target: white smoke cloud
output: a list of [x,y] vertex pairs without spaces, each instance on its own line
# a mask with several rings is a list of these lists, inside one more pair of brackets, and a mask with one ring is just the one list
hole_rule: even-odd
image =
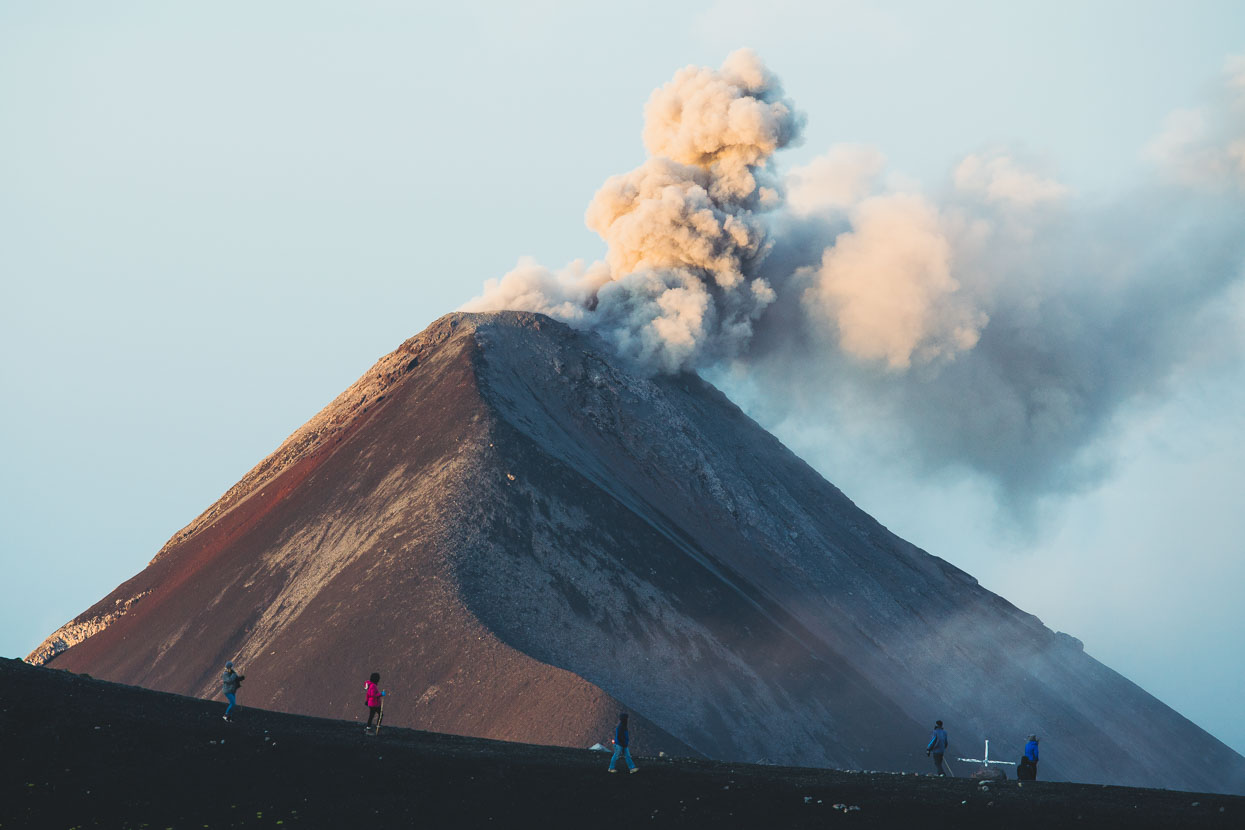
[[468,310],[514,308],[552,313],[568,322],[597,330],[626,357],[651,370],[674,371],[701,366],[742,352],[751,336],[753,324],[776,296],[769,283],[755,276],[755,266],[768,251],[767,231],[760,214],[781,202],[768,162],[775,151],[798,140],[803,121],[775,79],[751,50],[733,52],[719,70],[688,66],[653,94],[646,108],[645,144],[652,157],[633,172],[609,179],[593,198],[585,222],[608,243],[606,263],[557,274],[525,262],[464,307]]
[[596,293],[609,279],[609,269],[601,263],[587,265],[579,259],[557,273],[528,257],[522,257],[516,267],[501,278],[487,281],[484,288],[484,295],[465,304],[461,310],[474,312],[502,309],[519,309],[542,313],[573,324],[583,324],[590,312]]
[[1236,165],[1231,146],[1223,146],[1214,140],[1204,111],[1196,109],[1183,109],[1171,113],[1165,122],[1163,131],[1145,148],[1144,155],[1157,164],[1165,175],[1187,186],[1217,187],[1230,178]]
[[719,71],[689,66],[677,72],[673,80],[654,93],[645,109],[644,143],[650,154],[709,171],[708,183],[711,196],[722,204],[746,204],[754,200],[766,205],[776,205],[777,192],[758,183],[757,177],[775,151],[796,141],[804,120],[796,114],[792,105],[781,96],[781,86],[751,50],[739,50],[728,57]]
[[[1086,204],[1073,198],[1023,207],[952,189],[941,198],[885,193],[864,198],[844,222],[840,211],[827,212],[818,233],[815,217],[803,217],[793,232],[779,235],[763,271],[779,286],[803,289],[796,299],[783,292],[757,327],[752,346],[720,380],[761,403],[753,414],[769,424],[785,423],[788,432],[867,436],[869,444],[919,471],[969,470],[993,483],[1001,499],[1023,519],[1043,495],[1088,486],[1110,470],[1113,425],[1123,412],[1155,403],[1174,379],[1194,367],[1241,360],[1239,345],[1229,333],[1237,323],[1223,315],[1221,298],[1245,281],[1245,200],[1232,194],[1149,185],[1111,202]],[[787,285],[768,271],[771,262],[795,268],[806,280]],[[867,209],[884,210],[882,217],[868,217]]]
[[802,120],[773,76],[750,51],[740,51],[717,70],[687,67],[653,95],[646,109],[645,144],[652,157],[639,168],[605,182],[587,210],[586,223],[608,243],[606,261],[553,271],[526,260],[465,307],[470,310],[513,308],[541,311],[599,333],[623,355],[653,372],[732,368],[717,379],[750,387],[763,419],[841,435],[870,436],[869,445],[899,448],[917,469],[970,469],[996,485],[1004,501],[1023,510],[1044,494],[1094,481],[1110,466],[1108,432],[1121,411],[1155,396],[1183,366],[1209,361],[1228,338],[1215,333],[1233,324],[1216,317],[1216,302],[1245,275],[1245,58],[1229,61],[1221,98],[1175,116],[1146,151],[1164,175],[1114,200],[1084,200],[1047,173],[1032,170],[1005,150],[967,155],[928,193],[886,169],[882,152],[859,144],[836,146],[780,181],[772,167],[772,154],[798,140]]
[[844,144],[835,146],[806,165],[793,169],[786,178],[787,192],[786,208],[795,215],[800,216],[848,209],[863,199],[873,188],[886,163],[885,156],[877,149],[866,145]]
[[987,157],[974,154],[965,158],[956,169],[954,176],[955,185],[959,190],[977,195],[992,203],[1004,203],[1024,207],[1060,199],[1068,193],[1068,189],[1057,181],[1039,176],[1018,166],[1016,162],[1006,155]]
[[852,211],[851,229],[841,234],[832,246],[823,251],[820,266],[811,273],[813,283],[805,295],[811,315],[821,314],[837,328],[841,350],[865,361],[883,361],[889,369],[907,369],[913,361],[927,363],[974,347],[988,318],[962,295],[952,273],[952,246],[941,229],[938,211],[922,197],[906,194],[870,197]]
[[1217,100],[1206,106],[1182,109],[1170,114],[1161,133],[1144,149],[1143,156],[1155,163],[1163,175],[1185,186],[1216,190],[1226,188],[1245,189],[1245,56],[1233,56],[1225,64],[1223,89]]
[[1245,104],[1245,55],[1230,56],[1225,60],[1224,71],[1227,86],[1234,98],[1237,105]]
[[707,170],[656,157],[630,173],[610,178],[595,196],[586,213],[587,226],[601,235],[608,245],[607,263],[612,273],[620,277],[644,269],[690,269],[704,274],[723,289],[732,289],[744,280],[744,265],[760,253],[766,233],[758,221],[747,212],[713,198],[709,191],[718,184]]

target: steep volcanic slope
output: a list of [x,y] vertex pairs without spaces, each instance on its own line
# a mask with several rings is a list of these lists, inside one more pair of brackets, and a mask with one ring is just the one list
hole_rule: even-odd
[[358,687],[368,671],[381,670],[396,696],[386,716],[403,725],[489,737],[583,746],[603,737],[619,705],[636,712],[649,747],[727,758],[858,768],[924,769],[921,745],[935,716],[948,722],[957,754],[976,754],[983,739],[1015,755],[1029,730],[1042,733],[1044,777],[1245,793],[1245,760],[1141,690],[956,569],[888,532],[695,375],[642,379],[617,366],[596,340],[536,314],[449,315],[387,357],[163,549],[150,566],[57,634],[31,656],[71,669],[170,691],[212,695],[220,662],[232,656],[248,673],[243,702],[299,712],[350,717],[360,709]]
[[[52,637],[31,656],[33,663],[95,629],[102,629],[57,657],[55,665],[157,689],[204,696],[218,695],[220,666],[232,657],[247,676],[240,702],[288,711],[354,717],[360,710],[362,681],[375,669],[395,695],[386,714],[390,722],[441,731],[514,740],[577,745],[605,738],[621,703],[569,672],[539,663],[502,643],[465,608],[455,574],[465,510],[473,495],[459,486],[475,470],[501,465],[489,446],[490,416],[479,395],[474,370],[476,348],[469,329],[452,318],[432,327],[387,357],[161,550],[148,567]],[[638,729],[650,748],[687,752],[681,743],[652,727]]]

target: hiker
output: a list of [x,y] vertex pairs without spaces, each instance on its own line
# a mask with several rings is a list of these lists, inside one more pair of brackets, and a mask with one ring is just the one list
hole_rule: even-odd
[[232,661],[226,661],[225,670],[222,676],[222,690],[229,703],[222,718],[226,721],[232,722],[230,715],[236,704],[236,694],[245,676],[237,674],[234,670]]
[[1017,770],[1017,779],[1028,780],[1036,780],[1039,755],[1039,742],[1036,734],[1030,734]]
[[620,755],[624,758],[629,768],[629,773],[636,773],[638,768],[632,759],[629,749],[628,713],[620,713],[619,722],[616,727],[614,740],[615,748],[608,769],[609,773],[616,773],[615,765]]
[[942,720],[937,720],[926,749],[927,757],[932,755],[938,776],[942,777],[945,775],[943,765],[944,755],[949,743],[947,734],[943,727]]
[[[364,729],[365,734],[370,733],[374,734],[373,720],[378,718],[381,712],[382,697],[386,696],[386,692],[377,688],[381,678],[379,673],[372,673],[369,679],[365,684],[365,702],[369,709],[369,717]],[[379,721],[377,721],[377,729],[379,726]]]

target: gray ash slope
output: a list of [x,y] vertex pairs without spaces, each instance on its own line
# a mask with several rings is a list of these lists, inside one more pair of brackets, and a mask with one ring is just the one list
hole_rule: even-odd
[[233,653],[264,668],[247,686],[248,702],[309,714],[348,715],[359,707],[349,694],[314,691],[327,678],[367,671],[381,654],[415,703],[393,713],[402,725],[490,737],[582,746],[600,739],[616,706],[632,709],[656,747],[726,759],[859,769],[924,770],[923,742],[934,717],[948,722],[954,754],[976,754],[987,736],[995,754],[1017,754],[1029,730],[1043,734],[1043,777],[1200,791],[1245,792],[1245,759],[1083,651],[1079,643],[979,586],[972,577],[888,532],[704,381],[693,375],[645,378],[622,368],[598,340],[538,314],[449,315],[387,357],[168,545],[147,569],[70,624],[37,653],[73,670],[183,693],[211,694],[214,658]]

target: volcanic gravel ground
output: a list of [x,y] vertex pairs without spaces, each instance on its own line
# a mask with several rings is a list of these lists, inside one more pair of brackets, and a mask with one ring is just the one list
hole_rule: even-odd
[[[94,680],[86,676],[0,659],[0,828],[449,827],[947,827],[964,828],[1245,827],[1245,797],[1044,782],[989,784],[988,789],[970,780],[640,757],[638,774],[605,774],[608,756],[599,752],[499,742],[385,727],[377,738],[364,735],[359,724],[240,707],[232,724],[222,721],[223,704]],[[406,702],[396,694],[386,700],[391,709]]]

